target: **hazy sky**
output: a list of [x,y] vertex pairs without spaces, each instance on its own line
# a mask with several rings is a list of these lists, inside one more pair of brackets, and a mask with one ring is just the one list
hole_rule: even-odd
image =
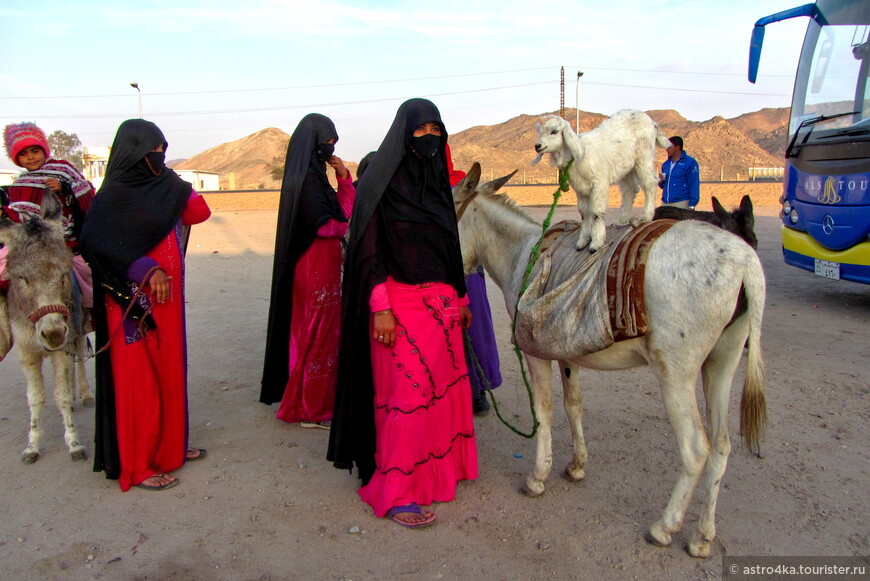
[[[788,107],[798,53],[807,22],[805,18],[769,26],[757,85],[746,81],[748,43],[756,19],[801,4],[804,0],[585,0],[540,2],[507,0],[328,1],[304,0],[80,0],[1,0],[0,15],[3,30],[0,51],[0,124],[33,120],[48,133],[57,129],[77,134],[85,146],[110,145],[119,122],[139,115],[138,93],[129,83],[139,83],[145,118],[158,123],[170,143],[168,159],[183,158],[273,125],[291,134],[302,115],[315,111],[333,118],[341,138],[335,152],[351,162],[377,148],[402,100],[425,96],[438,104],[449,132],[502,122],[521,114],[538,114],[559,109],[559,68],[565,66],[565,106],[575,107],[578,69],[580,109],[609,115],[622,108],[675,109],[691,120],[702,121],[717,115],[730,117],[768,107]],[[14,167],[4,154],[0,168]]]

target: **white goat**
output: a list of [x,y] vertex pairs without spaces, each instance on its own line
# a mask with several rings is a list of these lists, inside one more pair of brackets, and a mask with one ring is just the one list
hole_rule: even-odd
[[642,111],[626,109],[619,111],[604,121],[594,130],[579,135],[573,131],[568,122],[557,116],[547,116],[536,124],[538,135],[535,149],[538,155],[531,165],[536,165],[545,154],[550,154],[550,164],[563,170],[573,158],[569,173],[569,181],[577,196],[578,209],[582,217],[577,250],[587,247],[594,253],[603,245],[605,237],[604,214],[606,210],[610,185],[618,184],[623,195],[618,224],[628,224],[638,189],[643,188],[645,196],[642,221],[651,221],[655,207],[655,199],[658,192],[654,158],[656,145],[667,148],[670,144],[656,123]]

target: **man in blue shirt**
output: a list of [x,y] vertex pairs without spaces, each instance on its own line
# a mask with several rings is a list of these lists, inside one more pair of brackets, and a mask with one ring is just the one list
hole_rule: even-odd
[[683,139],[678,136],[670,137],[671,146],[667,147],[668,157],[663,164],[660,176],[659,187],[663,189],[662,196],[662,206],[672,206],[687,209],[694,209],[700,199],[700,188],[699,167],[697,161],[683,152]]

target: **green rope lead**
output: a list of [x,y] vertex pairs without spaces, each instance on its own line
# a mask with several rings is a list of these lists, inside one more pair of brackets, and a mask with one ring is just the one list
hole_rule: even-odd
[[[515,307],[515,314],[511,324],[512,339],[515,335],[517,308],[520,300],[527,289],[529,279],[540,254],[540,247],[546,234],[550,227],[551,221],[562,193],[569,190],[568,172],[573,162],[572,158],[564,168],[559,170],[559,187],[553,192],[553,200],[548,214],[542,225],[542,234],[530,253],[530,258],[525,270],[524,276]],[[534,395],[528,377],[521,351],[514,340],[514,351],[518,359],[523,379],[529,399],[533,425],[531,433],[522,432],[503,417],[500,412],[488,380],[483,373],[475,354],[471,350],[474,363],[485,383],[484,390],[488,392],[497,416],[502,423],[515,433],[529,440],[535,436],[540,424],[534,408]]]

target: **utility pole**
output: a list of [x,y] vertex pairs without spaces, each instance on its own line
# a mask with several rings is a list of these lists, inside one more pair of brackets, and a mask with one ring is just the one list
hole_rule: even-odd
[[584,71],[577,71],[576,85],[575,96],[575,132],[579,134],[580,133],[579,128],[579,86],[580,78],[584,75]]
[[565,71],[564,66],[561,67],[560,82],[560,117],[564,118],[565,100]]

